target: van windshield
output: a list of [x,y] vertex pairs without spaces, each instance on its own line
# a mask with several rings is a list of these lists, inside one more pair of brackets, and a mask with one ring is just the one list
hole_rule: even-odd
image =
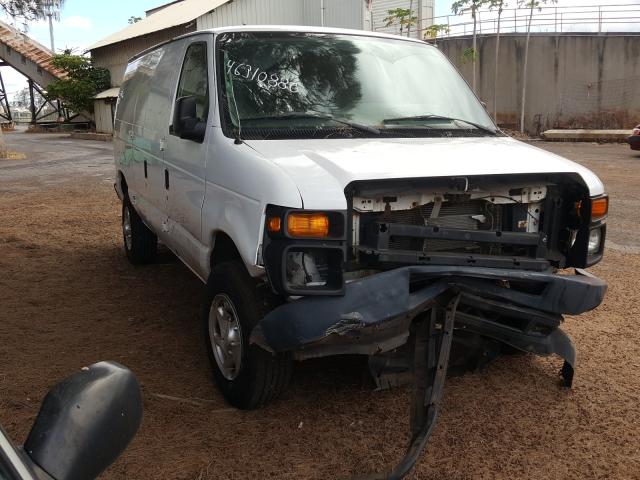
[[308,33],[259,32],[222,33],[217,41],[218,75],[220,80],[222,124],[226,135],[246,139],[308,138],[389,136],[404,137],[431,136],[482,136],[498,134],[495,124],[457,71],[436,48],[415,42],[363,36]]

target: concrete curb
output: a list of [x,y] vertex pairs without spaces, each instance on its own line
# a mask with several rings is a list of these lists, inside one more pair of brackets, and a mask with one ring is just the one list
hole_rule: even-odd
[[78,132],[74,132],[70,134],[70,138],[77,139],[86,140],[90,140],[108,142],[112,141],[113,138],[111,134],[92,133]]
[[596,142],[626,142],[628,137],[632,134],[632,130],[590,130],[586,129],[564,130],[556,129],[558,130],[548,130],[542,133],[541,135],[544,140],[551,141]]

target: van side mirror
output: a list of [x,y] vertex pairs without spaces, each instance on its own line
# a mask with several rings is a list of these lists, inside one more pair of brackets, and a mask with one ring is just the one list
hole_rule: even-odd
[[197,119],[197,105],[195,96],[178,97],[174,110],[174,115],[172,127],[172,133],[183,139],[191,140],[201,143],[203,143],[206,129],[206,123]]
[[37,418],[24,446],[24,451],[36,464],[56,480],[94,479],[116,460],[136,434],[142,418],[142,399],[139,383],[131,371],[117,363],[101,362],[90,366],[63,381],[51,389],[44,400]]

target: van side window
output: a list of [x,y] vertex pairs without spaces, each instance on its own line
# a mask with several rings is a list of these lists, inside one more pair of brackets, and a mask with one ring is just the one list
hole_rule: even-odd
[[183,65],[177,92],[177,98],[192,96],[196,97],[196,113],[199,121],[206,122],[208,116],[209,106],[209,87],[208,76],[207,53],[207,47],[205,43],[195,43],[188,47]]

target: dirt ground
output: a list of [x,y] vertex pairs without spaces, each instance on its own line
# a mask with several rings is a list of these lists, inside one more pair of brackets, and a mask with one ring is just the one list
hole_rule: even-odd
[[[26,153],[27,160],[0,161],[0,421],[14,440],[24,441],[46,391],[58,380],[95,361],[108,359],[123,363],[135,372],[143,385],[145,414],[140,432],[119,461],[102,476],[107,479],[241,479],[250,478],[323,479],[346,478],[387,468],[401,457],[407,442],[409,397],[406,388],[374,393],[366,378],[364,364],[349,358],[309,362],[298,366],[291,389],[281,402],[257,412],[240,412],[228,407],[211,383],[198,311],[203,287],[189,271],[166,252],[157,264],[134,269],[122,254],[118,202],[114,192],[110,144],[67,140],[59,136],[7,134],[11,149]],[[637,215],[640,210],[640,157],[621,145],[535,143],[539,145],[590,166],[605,182],[612,201],[609,229],[610,244],[604,261],[591,270],[608,281],[611,289],[599,310],[566,321],[565,328],[574,340],[579,356],[573,390],[559,388],[560,359],[528,356],[501,358],[482,371],[447,381],[444,406],[434,434],[411,479],[538,479],[557,478],[640,479],[640,315],[640,229]]]

